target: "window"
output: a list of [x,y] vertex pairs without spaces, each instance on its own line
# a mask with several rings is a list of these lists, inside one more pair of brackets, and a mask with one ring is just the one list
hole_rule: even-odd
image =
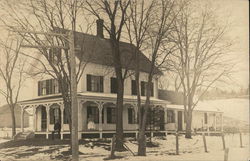
[[57,121],[61,122],[61,113],[60,108],[51,108],[50,111],[50,124],[53,124]]
[[59,93],[60,91],[58,84],[58,81],[54,79],[49,79],[47,80],[39,81],[38,84],[38,96],[41,96],[46,95]]
[[48,61],[54,64],[58,63],[58,58],[60,58],[62,54],[62,49],[60,48],[52,48],[50,49],[49,50],[48,57]]
[[46,81],[42,81],[41,84],[41,91],[42,95],[46,95],[46,90],[47,92],[46,87]]
[[208,118],[207,113],[204,113],[204,123],[207,124],[208,122]]
[[52,94],[56,93],[60,93],[60,91],[58,81],[57,82],[54,78],[52,81]]
[[87,74],[87,91],[98,92],[103,92],[103,76],[96,76]]
[[107,107],[107,123],[114,124],[116,121],[116,109],[113,107]]
[[[147,86],[147,82],[143,81],[141,81],[141,96],[146,96]],[[151,96],[154,96],[154,85],[151,81]]]
[[87,106],[87,119],[88,121],[91,117],[93,119],[94,123],[99,123],[99,111],[98,107],[94,106]]
[[167,123],[175,123],[175,118],[174,111],[172,110],[167,110]]
[[128,108],[128,124],[135,124],[136,123],[135,120],[135,114],[134,109],[130,108]]
[[69,121],[66,116],[66,109],[64,109],[63,113],[64,111],[63,118],[63,123],[65,124],[69,124]]
[[112,77],[110,81],[111,83],[111,93],[117,93],[118,84],[117,83],[117,79]]
[[134,80],[132,80],[131,83],[131,87],[132,95],[137,95],[136,81]]

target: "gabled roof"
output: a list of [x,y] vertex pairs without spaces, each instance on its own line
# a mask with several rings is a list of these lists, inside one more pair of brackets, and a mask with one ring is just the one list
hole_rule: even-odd
[[[114,66],[114,64],[111,49],[110,39],[102,38],[98,36],[87,34],[80,32],[75,32],[75,39],[76,45],[75,43],[76,48],[81,48],[81,50],[77,52],[76,53],[76,57],[77,55],[78,59],[97,64],[110,66]],[[136,65],[135,56],[135,51],[136,47],[133,45],[129,43],[124,42],[120,42],[121,59],[122,67],[131,70],[135,70]],[[140,71],[149,73],[150,71],[150,65],[151,63],[149,59],[140,51]],[[162,75],[163,74],[159,69],[155,69],[154,73]],[[62,30],[60,29],[55,29],[58,30]],[[65,29],[64,34],[66,31]]]

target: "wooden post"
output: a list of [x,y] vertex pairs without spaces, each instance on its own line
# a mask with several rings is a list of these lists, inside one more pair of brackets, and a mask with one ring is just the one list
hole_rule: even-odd
[[224,152],[224,161],[228,161],[228,158],[229,148],[226,148]]
[[116,156],[114,154],[115,150],[115,146],[116,138],[114,134],[111,141],[111,153],[110,158],[114,158]]
[[178,130],[176,133],[176,155],[179,155],[179,145],[178,134]]
[[225,144],[224,133],[221,133],[223,145],[223,149],[224,151],[226,147]]
[[207,150],[207,146],[206,142],[205,133],[202,133],[203,138],[204,148],[205,152],[209,152]]
[[242,142],[242,133],[240,131],[240,147],[242,148],[243,147]]

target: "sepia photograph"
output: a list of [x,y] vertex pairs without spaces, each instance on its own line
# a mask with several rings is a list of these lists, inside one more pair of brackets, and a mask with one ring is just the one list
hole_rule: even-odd
[[0,0],[0,161],[101,161],[106,160],[119,161],[250,161],[249,79],[249,0],[244,0]]

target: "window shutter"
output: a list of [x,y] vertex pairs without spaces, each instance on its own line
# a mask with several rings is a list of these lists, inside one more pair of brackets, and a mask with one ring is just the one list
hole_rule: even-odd
[[66,124],[67,122],[66,116],[66,112],[64,108],[63,110],[63,117],[64,115],[63,119],[63,123]]
[[55,94],[56,93],[55,90],[55,79],[51,79],[51,94]]
[[104,107],[102,110],[102,123],[104,123]]
[[107,108],[107,123],[111,123],[111,108]]
[[128,108],[128,124],[132,124],[132,116],[133,118],[132,113],[132,109],[130,108]]
[[50,94],[49,93],[49,89],[50,87],[49,82],[51,81],[47,80],[45,81],[46,87],[46,95]]
[[111,93],[117,93],[117,79],[112,77],[111,80]]
[[141,96],[145,96],[145,82],[143,81],[141,81]]
[[154,85],[151,81],[151,95],[153,98],[154,94]]
[[[61,93],[61,88],[58,80],[55,80],[56,84],[57,82],[58,89],[58,93]],[[56,92],[57,92],[57,91],[56,90]]]
[[58,107],[59,111],[59,121],[61,125],[61,118],[62,120],[61,115],[61,109],[59,108]]
[[99,76],[100,78],[100,92],[103,92],[104,88],[103,80],[103,76]]
[[136,81],[134,80],[132,80],[131,83],[131,87],[132,95],[137,95],[136,85]]
[[64,111],[64,115],[63,120],[64,118],[63,122],[64,124],[68,124],[69,123],[67,118],[66,115],[66,109],[64,107],[63,113]]
[[49,82],[49,94],[54,94],[53,90],[54,91],[53,89],[54,87],[53,83],[53,79],[50,79]]
[[38,81],[38,96],[41,96],[41,81]]
[[91,75],[87,74],[87,91],[91,91]]
[[54,120],[55,122],[54,117],[54,109],[53,108],[49,110],[50,112],[50,124],[54,124]]

